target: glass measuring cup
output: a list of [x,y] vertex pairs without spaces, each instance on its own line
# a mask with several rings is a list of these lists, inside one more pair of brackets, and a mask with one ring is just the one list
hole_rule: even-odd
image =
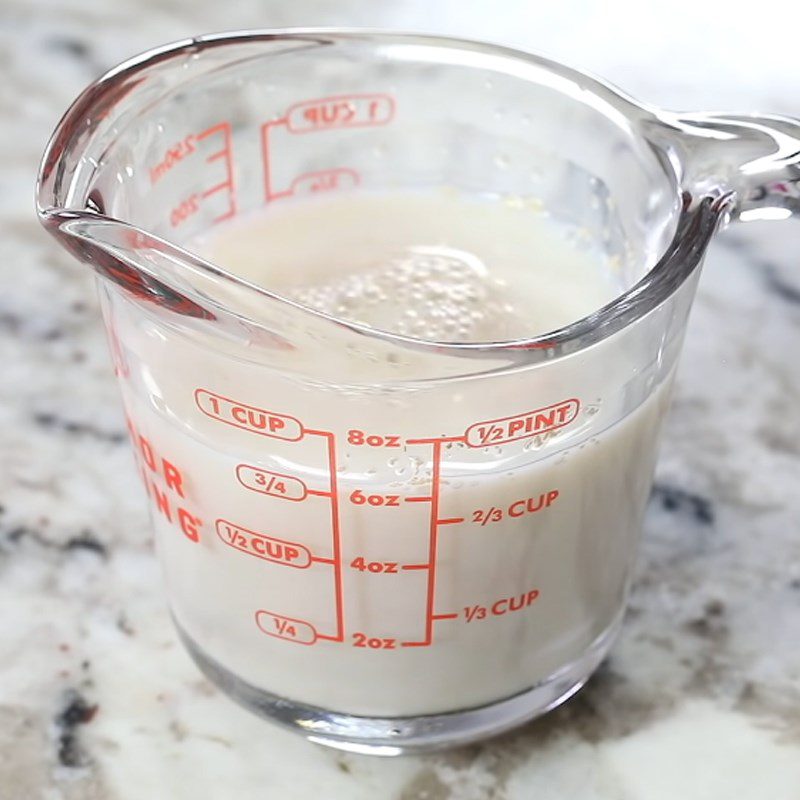
[[[151,505],[172,613],[189,652],[212,681],[244,705],[327,745],[385,754],[469,742],[519,724],[566,699],[582,685],[606,653],[620,624],[664,409],[704,251],[716,226],[730,218],[796,214],[800,208],[800,125],[786,118],[669,113],[639,105],[593,78],[542,59],[494,46],[422,36],[314,30],[201,37],[152,51],[118,67],[86,90],[60,123],[45,153],[38,188],[38,212],[48,231],[99,275],[101,301],[134,448]],[[180,246],[193,236],[243,212],[319,192],[438,190],[442,187],[540,206],[575,232],[576,240],[602,251],[628,287],[613,303],[566,327],[522,342],[434,344],[385,333],[312,311],[238,279]]]

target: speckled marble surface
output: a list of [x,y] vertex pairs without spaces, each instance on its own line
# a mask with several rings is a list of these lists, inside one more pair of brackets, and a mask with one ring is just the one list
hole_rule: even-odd
[[141,491],[128,448],[89,275],[50,242],[33,218],[32,186],[39,155],[58,117],[79,90],[106,67],[139,50],[197,32],[269,25],[354,24],[415,28],[478,36],[538,50],[603,75],[640,97],[671,107],[775,111],[800,116],[794,49],[776,41],[800,21],[795,2],[725,10],[722,4],[672,3],[659,11],[640,3],[535,6],[524,2],[497,3],[343,2],[180,3],[175,0],[120,0],[114,3],[4,0],[0,8],[0,111],[0,268],[0,364],[0,799],[5,800],[181,800],[191,798],[327,798],[407,800],[713,800],[730,797],[797,800],[800,794],[800,224],[737,225],[718,238],[707,259],[667,425],[629,613],[619,642],[595,679],[566,706],[512,735],[479,747],[431,757],[379,760],[325,751],[265,724],[231,704],[202,679],[178,643],[167,615]]

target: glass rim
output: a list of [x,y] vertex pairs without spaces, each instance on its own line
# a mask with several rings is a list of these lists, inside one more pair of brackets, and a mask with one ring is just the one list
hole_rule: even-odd
[[[121,220],[99,214],[90,208],[73,208],[58,205],[58,163],[80,145],[76,138],[86,134],[86,123],[91,111],[117,100],[117,89],[137,74],[172,58],[199,54],[202,50],[248,43],[315,39],[322,42],[358,41],[405,45],[420,45],[439,50],[467,51],[526,68],[548,72],[560,79],[578,83],[583,94],[588,90],[633,121],[643,118],[667,128],[658,118],[658,111],[636,101],[605,80],[547,58],[501,45],[468,39],[421,33],[342,27],[311,27],[236,31],[197,36],[147,50],[115,66],[87,87],[68,109],[51,136],[42,159],[36,188],[37,210],[41,218],[110,222],[159,243],[208,277],[222,279],[241,290],[321,318],[360,335],[406,348],[462,357],[511,357],[518,364],[552,359],[582,350],[631,325],[670,298],[701,262],[706,246],[727,206],[728,193],[695,197],[685,188],[674,187],[680,207],[674,232],[658,260],[640,279],[602,307],[562,327],[526,338],[486,342],[457,342],[426,340],[386,331],[309,308],[248,281],[168,241]],[[216,303],[205,294],[201,302],[212,305],[219,311],[233,313],[223,302]],[[645,139],[641,132],[632,130],[630,136]],[[136,92],[136,84],[123,97]],[[258,326],[258,321],[251,318],[246,321]]]

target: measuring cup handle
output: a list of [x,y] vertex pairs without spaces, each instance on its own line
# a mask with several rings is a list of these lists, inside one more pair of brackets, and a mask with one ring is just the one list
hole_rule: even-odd
[[776,115],[708,113],[667,113],[659,114],[660,122],[669,128],[671,143],[679,147],[678,161],[685,165],[684,182],[705,194],[707,190],[730,193],[728,208],[731,218],[746,221],[761,219],[785,219],[793,215],[800,218],[800,120]]

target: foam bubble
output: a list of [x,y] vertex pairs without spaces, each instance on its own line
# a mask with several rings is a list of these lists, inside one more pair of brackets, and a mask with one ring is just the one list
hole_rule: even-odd
[[412,247],[364,270],[339,277],[331,282],[297,287],[286,292],[289,297],[307,306],[350,321],[387,331],[426,340],[455,342],[500,340],[512,338],[514,329],[519,330],[521,317],[506,282],[492,277],[482,261],[470,253],[445,247]]

